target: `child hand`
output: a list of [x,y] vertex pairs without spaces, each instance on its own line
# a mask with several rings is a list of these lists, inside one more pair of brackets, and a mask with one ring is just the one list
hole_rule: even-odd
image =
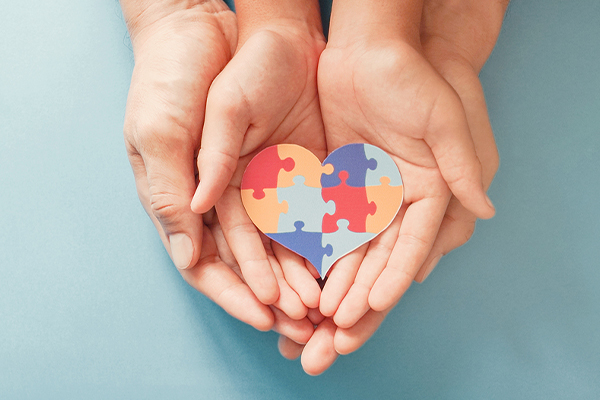
[[[234,57],[213,83],[208,96],[201,148],[198,159],[200,181],[191,208],[200,214],[215,204],[225,237],[240,266],[244,278],[252,290],[263,303],[276,305],[292,318],[300,318],[306,315],[306,305],[317,307],[320,291],[315,279],[305,279],[307,274],[303,259],[290,255],[288,250],[276,244],[273,248],[279,259],[286,260],[280,263],[270,255],[270,243],[262,239],[243,208],[240,195],[241,178],[246,167],[254,155],[267,146],[282,143],[294,143],[304,146],[321,158],[325,157],[326,149],[316,84],[316,71],[319,56],[325,45],[320,29],[289,19],[271,19],[266,23],[243,28],[240,21],[240,44]],[[299,272],[299,279],[284,279],[283,272],[288,269]],[[244,11],[238,8],[241,20]],[[299,297],[292,288],[298,287]]]

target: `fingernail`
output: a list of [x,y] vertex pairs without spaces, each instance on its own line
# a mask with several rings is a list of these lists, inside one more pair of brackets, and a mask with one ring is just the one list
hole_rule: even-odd
[[431,263],[427,266],[422,282],[424,282],[439,262],[442,257],[442,255],[439,255],[431,261]]
[[195,190],[194,194],[192,198],[192,204],[194,203],[199,195],[200,191],[200,182],[198,182],[197,188]]
[[192,260],[194,249],[192,241],[188,235],[182,233],[174,234],[169,237],[169,240],[171,249],[172,259],[175,265],[179,269],[185,269],[189,267]]
[[488,198],[490,197],[486,195],[486,200],[488,204],[491,208],[495,209],[495,208],[490,198]]

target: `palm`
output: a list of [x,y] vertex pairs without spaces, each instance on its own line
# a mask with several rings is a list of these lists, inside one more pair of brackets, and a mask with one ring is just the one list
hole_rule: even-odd
[[[408,45],[399,42],[376,48],[326,49],[322,55],[319,67],[319,87],[327,138],[328,148],[333,149],[351,142],[366,142],[379,146],[390,154],[400,169],[406,189],[403,209],[397,219],[404,219],[400,233],[387,254],[377,256],[378,262],[364,263],[355,280],[361,281],[360,287],[371,287],[390,259],[394,267],[404,273],[390,276],[380,295],[383,310],[394,303],[408,286],[429,252],[450,197],[450,191],[438,168],[433,154],[425,139],[430,128],[442,125],[456,112],[451,90],[420,55]],[[358,312],[363,313],[369,310],[363,290],[363,301]],[[369,257],[369,252],[382,251],[377,239],[373,248],[379,250],[368,250],[365,257]],[[397,222],[389,230],[400,229]],[[343,325],[350,325],[344,321],[335,320]],[[328,284],[335,284],[332,278]]]
[[[263,302],[270,304],[279,299],[275,304],[291,316],[305,316],[306,310],[283,277],[280,263],[272,255],[270,243],[256,231],[245,212],[241,202],[240,189],[243,172],[250,161],[259,151],[268,146],[283,143],[294,143],[305,147],[323,159],[327,153],[317,91],[316,72],[319,55],[325,42],[311,42],[284,28],[255,32],[239,49],[234,58],[214,81],[209,94],[204,131],[215,133],[204,138],[199,159],[199,167],[202,187],[211,187],[212,192],[205,196],[205,204],[211,204],[206,199],[215,198],[223,190],[223,194],[215,203],[225,236],[238,262],[248,284]],[[304,266],[304,262],[277,247],[278,254],[293,264]],[[220,188],[223,177],[234,172],[226,187]],[[313,281],[312,294],[319,287]],[[270,271],[271,267],[275,272],[275,281]]]

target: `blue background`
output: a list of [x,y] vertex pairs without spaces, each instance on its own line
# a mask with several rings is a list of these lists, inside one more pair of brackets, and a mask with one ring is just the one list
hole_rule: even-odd
[[298,361],[288,361],[278,356],[275,333],[261,333],[233,319],[182,281],[163,248],[153,227],[138,202],[122,139],[122,124],[133,58],[117,1],[58,1],[50,2],[12,2],[4,4],[0,19],[0,374],[0,398],[253,399],[370,398],[521,399],[600,399],[600,121],[600,3],[596,1],[513,1],[496,48],[481,75],[502,160],[501,167],[490,192],[499,212],[493,220],[480,222],[470,243],[446,256],[424,285],[414,285],[371,340],[356,353],[339,359],[329,371],[318,377],[305,376]]

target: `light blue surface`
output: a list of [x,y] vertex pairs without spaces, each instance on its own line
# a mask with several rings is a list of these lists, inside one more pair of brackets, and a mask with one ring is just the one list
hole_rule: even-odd
[[303,374],[299,362],[286,361],[277,354],[275,334],[258,332],[233,319],[185,284],[170,262],[152,226],[138,202],[120,133],[133,59],[117,1],[53,1],[4,3],[0,19],[0,318],[0,399],[289,399],[346,398],[367,399],[600,399],[600,66],[600,4],[597,0],[563,1],[513,1],[496,50],[481,74],[503,163],[490,192],[499,212],[493,220],[480,223],[471,243],[445,257],[425,284],[413,286],[369,343],[354,354],[340,358],[328,372],[314,379]]

